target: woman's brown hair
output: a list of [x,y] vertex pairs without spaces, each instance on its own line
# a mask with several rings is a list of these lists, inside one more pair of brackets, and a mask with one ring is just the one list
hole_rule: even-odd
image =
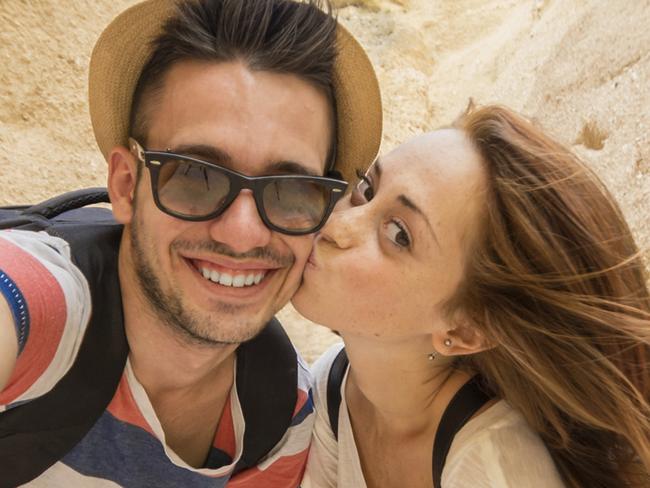
[[618,205],[599,179],[570,151],[551,139],[527,120],[502,107],[490,106],[469,111],[454,124],[465,132],[483,157],[488,175],[487,201],[480,235],[467,266],[466,280],[449,304],[450,314],[461,309],[496,347],[471,357],[471,365],[481,372],[492,389],[522,413],[531,427],[541,435],[568,487],[615,488],[650,486],[650,299],[643,260]]

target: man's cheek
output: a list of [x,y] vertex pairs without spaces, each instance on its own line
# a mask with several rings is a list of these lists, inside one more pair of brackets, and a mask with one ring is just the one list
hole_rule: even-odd
[[311,253],[313,247],[314,239],[314,235],[310,233],[310,235],[298,237],[299,240],[294,247],[294,257],[295,261],[294,266],[298,267],[300,272],[302,272]]

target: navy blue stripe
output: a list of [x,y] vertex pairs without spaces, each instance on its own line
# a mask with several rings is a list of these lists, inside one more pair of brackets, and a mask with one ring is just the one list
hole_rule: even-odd
[[16,330],[18,345],[18,355],[22,352],[29,336],[30,324],[30,319],[27,304],[22,293],[10,277],[0,269],[0,290],[6,299],[14,317],[14,323]]
[[121,421],[106,411],[78,445],[62,459],[63,463],[82,474],[112,481],[125,488],[140,488],[145,487],[168,488],[188,487],[199,488],[224,488],[229,480],[229,474],[219,478],[211,478],[175,465],[168,459],[160,441],[142,428]]
[[32,400],[20,400],[22,401],[17,401],[10,404],[6,405],[6,410],[8,410],[19,406],[27,403],[31,401]]
[[212,469],[218,469],[222,467],[233,463],[233,459],[229,454],[222,450],[212,446],[208,455],[208,457],[204,465],[205,468]]
[[306,399],[305,403],[297,413],[293,416],[290,426],[292,427],[301,424],[314,410],[314,406],[311,387],[308,392],[307,401]]

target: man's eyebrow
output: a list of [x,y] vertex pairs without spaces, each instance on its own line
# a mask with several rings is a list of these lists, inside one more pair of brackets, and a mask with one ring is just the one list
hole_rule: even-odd
[[428,218],[420,208],[410,199],[406,195],[401,194],[396,198],[402,205],[413,211],[421,216],[427,225],[438,247],[440,246],[437,236]]
[[207,145],[197,144],[185,144],[170,149],[170,152],[181,155],[186,155],[195,157],[199,159],[203,159],[209,162],[221,165],[227,165],[233,160],[228,153],[216,147]]
[[[232,168],[232,164],[233,158],[225,151],[213,146],[197,144],[186,144],[174,148],[170,151],[177,154],[191,156],[217,164],[226,166]],[[285,160],[273,162],[264,167],[265,173],[280,174],[293,174],[311,176],[321,176],[323,175],[306,167],[298,162]]]
[[288,174],[310,176],[322,176],[322,173],[319,173],[297,162],[285,160],[281,161],[274,162],[269,165],[265,167],[266,172],[278,174]]

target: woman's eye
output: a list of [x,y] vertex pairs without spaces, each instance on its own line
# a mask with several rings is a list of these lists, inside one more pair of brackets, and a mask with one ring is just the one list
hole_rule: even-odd
[[371,201],[374,197],[374,191],[372,187],[372,183],[370,179],[364,174],[357,170],[357,175],[360,179],[360,180],[355,189],[355,192],[364,198],[366,202]]
[[408,248],[411,244],[411,240],[409,234],[401,223],[395,220],[391,220],[386,226],[389,239],[397,245],[401,247]]
[[359,190],[366,200],[369,201],[374,197],[374,192],[368,181],[365,181],[363,179],[359,186]]

